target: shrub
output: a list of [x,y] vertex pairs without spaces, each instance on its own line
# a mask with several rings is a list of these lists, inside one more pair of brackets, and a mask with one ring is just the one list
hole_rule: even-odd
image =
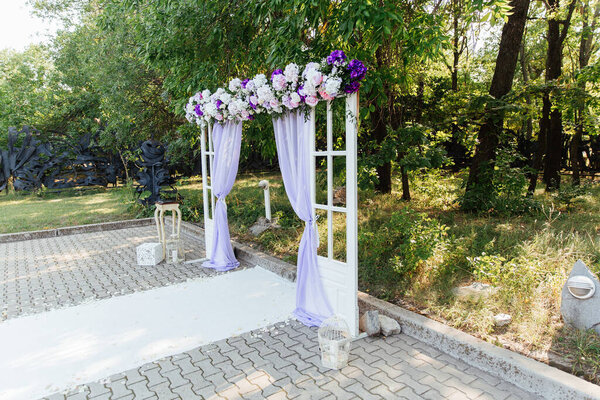
[[405,208],[394,212],[390,215],[383,215],[379,217],[371,216],[368,227],[362,227],[359,231],[359,256],[361,268],[359,268],[359,277],[365,284],[384,286],[389,289],[399,283],[407,282],[418,268],[433,255],[435,249],[446,237],[447,226],[441,224],[435,219],[429,217],[423,213],[419,213]]

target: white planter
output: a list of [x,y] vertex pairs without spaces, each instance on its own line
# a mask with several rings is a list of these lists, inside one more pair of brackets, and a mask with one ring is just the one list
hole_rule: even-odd
[[153,266],[158,264],[162,261],[164,257],[163,252],[163,247],[161,243],[143,243],[137,247],[137,264],[141,266]]

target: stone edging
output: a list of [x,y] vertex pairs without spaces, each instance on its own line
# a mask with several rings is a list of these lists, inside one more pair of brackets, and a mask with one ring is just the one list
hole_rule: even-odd
[[[234,252],[240,262],[253,266],[258,265],[277,274],[295,283],[296,277],[296,266],[285,262],[279,259],[245,245],[238,242],[232,241]],[[182,230],[186,233],[185,231],[191,232],[200,236],[201,236],[204,241],[204,229],[197,225],[188,222],[182,221]]]
[[[506,349],[501,348],[458,330],[362,292],[358,292],[358,300],[361,311],[373,309],[398,321],[402,326],[404,333],[417,339],[436,349],[519,387],[531,393],[537,394],[545,399],[554,399],[558,400],[575,399],[587,400],[600,399],[600,387],[563,371]],[[234,250],[239,260],[252,265],[259,265],[290,280],[295,281],[297,267],[241,243],[233,242]],[[202,237],[204,236],[204,228],[188,223],[183,223],[185,228]]]
[[575,399],[589,400],[600,399],[600,387],[563,371],[506,349],[498,347],[468,334],[395,305],[376,298],[360,291],[358,295],[359,306],[361,310],[376,309],[381,313],[397,320],[402,325],[403,333],[416,338],[425,343],[468,364],[509,382],[527,391],[541,396],[545,399],[554,399],[558,400]]
[[149,225],[154,223],[154,218],[145,218],[143,219],[136,219],[83,225],[66,227],[54,229],[24,232],[4,234],[0,234],[0,243],[16,242],[20,241],[46,238],[69,235],[81,233],[96,232],[143,226]]

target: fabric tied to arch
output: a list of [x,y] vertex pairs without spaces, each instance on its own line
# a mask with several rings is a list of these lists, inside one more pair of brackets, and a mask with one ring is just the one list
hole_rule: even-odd
[[231,243],[228,225],[227,210],[225,199],[233,187],[238,169],[241,145],[242,123],[229,121],[224,124],[215,123],[212,130],[213,144],[215,153],[211,181],[213,193],[217,198],[213,212],[214,224],[211,259],[203,263],[203,267],[210,268],[220,271],[226,271],[238,267],[239,263],[235,257]]
[[323,320],[334,314],[326,294],[320,276],[318,265],[317,256],[318,233],[312,211],[310,183],[310,164],[311,160],[310,147],[312,121],[303,111],[294,110],[278,118],[273,118],[274,129],[279,163],[287,196],[295,212],[301,220],[305,222],[305,228],[300,242],[297,265],[296,296],[296,307],[294,314],[303,324],[310,326],[320,326]]

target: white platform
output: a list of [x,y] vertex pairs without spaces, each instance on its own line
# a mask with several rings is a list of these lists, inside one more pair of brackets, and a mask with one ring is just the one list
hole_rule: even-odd
[[13,319],[0,324],[0,399],[34,399],[133,368],[162,357],[179,353],[195,347],[288,319],[295,306],[295,284],[259,267],[255,267],[218,276],[89,303],[30,316]]

